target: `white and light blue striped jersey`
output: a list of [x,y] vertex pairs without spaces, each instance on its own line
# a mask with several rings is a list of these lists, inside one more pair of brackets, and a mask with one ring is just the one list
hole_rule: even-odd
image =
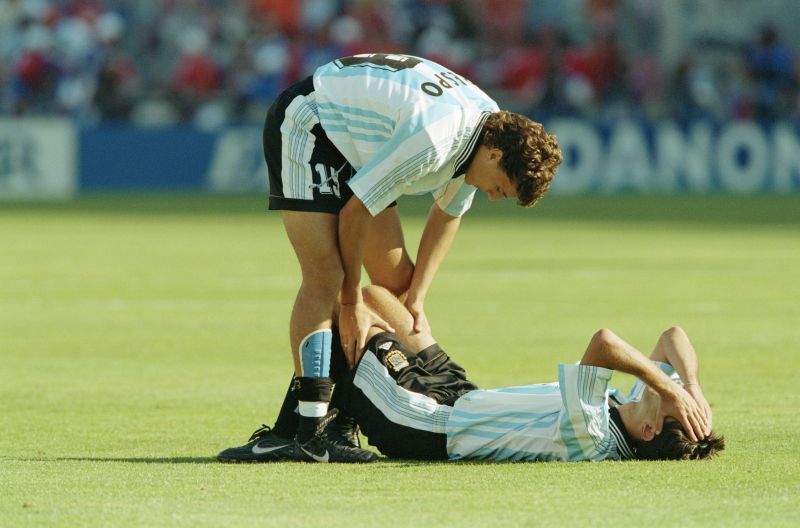
[[[609,418],[608,396],[618,404],[639,401],[646,386],[641,380],[637,380],[626,397],[617,389],[607,386],[613,371],[599,367],[575,364],[559,366],[559,382],[469,392],[456,401],[447,424],[447,446],[450,459],[512,460],[517,461],[540,460],[576,461],[633,458],[633,454],[627,440],[628,434]],[[680,384],[682,380],[668,363],[655,362],[658,367],[674,381]]]
[[313,76],[316,103],[320,124],[330,140],[357,171],[347,184],[374,216],[402,195],[432,193],[441,209],[453,216],[461,216],[470,206],[476,189],[464,182],[463,172],[479,140],[481,127],[488,114],[498,110],[497,104],[476,86],[462,77],[431,61],[406,55],[366,54],[336,60],[317,69]]
[[448,453],[451,460],[468,459],[530,461],[536,460],[551,461],[603,460],[616,454],[614,441],[609,432],[609,417],[607,399],[607,387],[613,371],[601,367],[581,365],[559,365],[559,382],[469,392],[455,402],[446,427]]

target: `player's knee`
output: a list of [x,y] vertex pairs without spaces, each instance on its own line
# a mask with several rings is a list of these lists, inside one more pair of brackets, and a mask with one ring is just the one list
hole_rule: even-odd
[[392,293],[384,287],[380,285],[374,284],[370,284],[372,285],[365,286],[362,290],[363,297],[365,302],[372,303],[377,303],[383,300]]
[[684,330],[679,326],[675,325],[666,330],[662,333],[662,337],[667,339],[686,338],[686,334]]
[[614,342],[617,337],[610,329],[606,328],[601,328],[593,335],[592,340],[595,344],[602,345],[608,345]]
[[341,287],[344,277],[344,273],[338,259],[330,259],[334,262],[321,263],[310,270],[304,270],[303,275],[303,289],[310,293],[333,298],[337,295]]

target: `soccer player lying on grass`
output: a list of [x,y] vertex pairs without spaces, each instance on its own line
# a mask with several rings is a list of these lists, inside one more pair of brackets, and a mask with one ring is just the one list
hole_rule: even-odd
[[[467,459],[523,461],[544,460],[570,461],[616,459],[703,459],[724,448],[724,439],[712,433],[712,414],[698,381],[698,359],[688,338],[681,328],[673,327],[661,335],[649,359],[607,329],[594,334],[579,365],[559,365],[559,382],[479,391],[466,377],[463,369],[451,361],[430,334],[410,332],[414,321],[406,309],[386,290],[370,286],[364,290],[365,301],[399,332],[395,335],[373,330],[357,367],[349,372],[342,368],[337,375],[336,404],[354,417],[371,443],[390,458],[419,459]],[[225,450],[218,456],[222,461],[310,460],[286,439],[282,448],[279,439],[266,428],[246,446]],[[639,379],[627,397],[608,387],[613,369],[628,373]]]

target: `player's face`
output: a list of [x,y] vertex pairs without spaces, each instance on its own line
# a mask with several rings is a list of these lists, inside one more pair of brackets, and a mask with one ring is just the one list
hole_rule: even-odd
[[657,431],[661,430],[663,426],[664,418],[660,416],[661,397],[651,387],[646,387],[638,406],[637,419],[637,425],[634,431],[628,431],[632,436],[638,440],[649,441],[653,439]]
[[510,198],[516,198],[516,188],[509,178],[506,172],[499,164],[502,157],[502,150],[481,146],[466,171],[465,182],[486,193],[491,201]]

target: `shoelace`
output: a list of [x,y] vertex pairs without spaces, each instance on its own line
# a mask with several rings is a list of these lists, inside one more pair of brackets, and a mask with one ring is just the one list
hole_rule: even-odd
[[261,438],[267,434],[271,431],[271,427],[266,425],[267,424],[262,424],[261,427],[254,432],[249,439],[248,442]]

